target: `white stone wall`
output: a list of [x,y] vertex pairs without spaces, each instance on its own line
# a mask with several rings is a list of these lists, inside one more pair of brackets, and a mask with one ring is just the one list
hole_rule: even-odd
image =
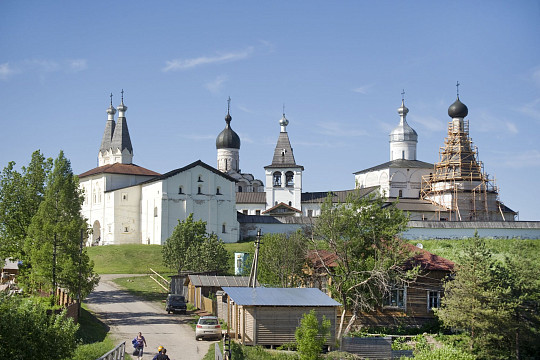
[[[302,183],[302,169],[295,167],[297,168],[284,168],[278,169],[274,168],[266,169],[266,184],[265,188],[266,194],[267,209],[272,207],[282,202],[299,210],[302,209],[301,199]],[[273,186],[273,177],[275,172],[281,172],[281,182],[280,186]],[[294,183],[293,186],[287,186],[286,179],[286,173],[290,171],[294,174],[293,179]]]
[[236,204],[236,210],[241,213],[244,213],[244,211],[247,211],[247,215],[257,215],[257,211],[260,211],[259,215],[263,213],[266,209],[266,204],[250,204],[245,203],[241,204]]

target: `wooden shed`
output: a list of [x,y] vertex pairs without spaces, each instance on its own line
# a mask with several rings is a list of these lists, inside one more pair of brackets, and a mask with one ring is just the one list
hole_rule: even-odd
[[337,307],[341,305],[318,289],[314,288],[277,288],[223,287],[223,291],[228,295],[227,320],[229,336],[247,345],[278,346],[295,340],[295,330],[300,324],[302,316],[314,309],[320,322],[324,315],[331,323],[330,335],[325,345],[334,345],[335,339]]
[[[198,308],[202,310],[208,310],[209,304],[202,304],[206,301],[208,303],[208,299],[220,291],[221,291],[223,286],[232,287],[244,287],[249,285],[249,277],[235,276],[223,276],[211,275],[191,274],[186,277],[185,285],[187,289],[186,298],[191,303]],[[219,298],[218,298],[216,310],[212,305],[212,311],[207,311],[214,314],[220,316],[220,308],[223,307]]]

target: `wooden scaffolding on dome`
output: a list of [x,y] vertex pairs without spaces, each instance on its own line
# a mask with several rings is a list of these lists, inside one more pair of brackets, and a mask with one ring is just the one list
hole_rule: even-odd
[[440,148],[439,155],[440,161],[434,165],[434,172],[422,178],[421,193],[421,199],[429,201],[446,209],[438,211],[438,219],[452,221],[484,221],[505,219],[498,196],[498,190],[494,181],[484,172],[483,163],[478,160],[478,149],[473,145],[469,135],[469,122],[465,119],[459,120],[453,119],[448,126],[448,134],[444,146]]

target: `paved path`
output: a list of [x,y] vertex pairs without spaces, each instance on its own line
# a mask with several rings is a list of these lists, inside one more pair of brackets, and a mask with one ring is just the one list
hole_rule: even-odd
[[143,360],[150,360],[157,352],[157,347],[162,344],[167,350],[167,355],[173,360],[188,359],[201,360],[207,352],[210,345],[214,346],[215,341],[195,341],[194,331],[188,324],[190,315],[172,314],[167,314],[161,304],[142,301],[125,291],[119,289],[111,280],[116,277],[135,275],[101,275],[100,283],[94,291],[89,295],[85,301],[89,309],[110,327],[110,333],[117,343],[126,341],[126,350],[130,353],[134,350],[130,342],[140,330],[145,338],[148,346],[145,350]]

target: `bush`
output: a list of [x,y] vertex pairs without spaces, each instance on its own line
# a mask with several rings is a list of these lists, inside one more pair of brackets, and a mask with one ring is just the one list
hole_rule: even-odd
[[462,350],[451,347],[447,345],[444,345],[440,348],[432,349],[424,348],[419,351],[414,353],[414,359],[417,360],[474,360],[477,358],[475,356],[466,352]]
[[314,310],[312,310],[308,313],[303,315],[300,325],[296,330],[295,335],[298,351],[301,360],[315,360],[320,359],[320,354],[329,334],[331,322],[324,316],[320,325]]

